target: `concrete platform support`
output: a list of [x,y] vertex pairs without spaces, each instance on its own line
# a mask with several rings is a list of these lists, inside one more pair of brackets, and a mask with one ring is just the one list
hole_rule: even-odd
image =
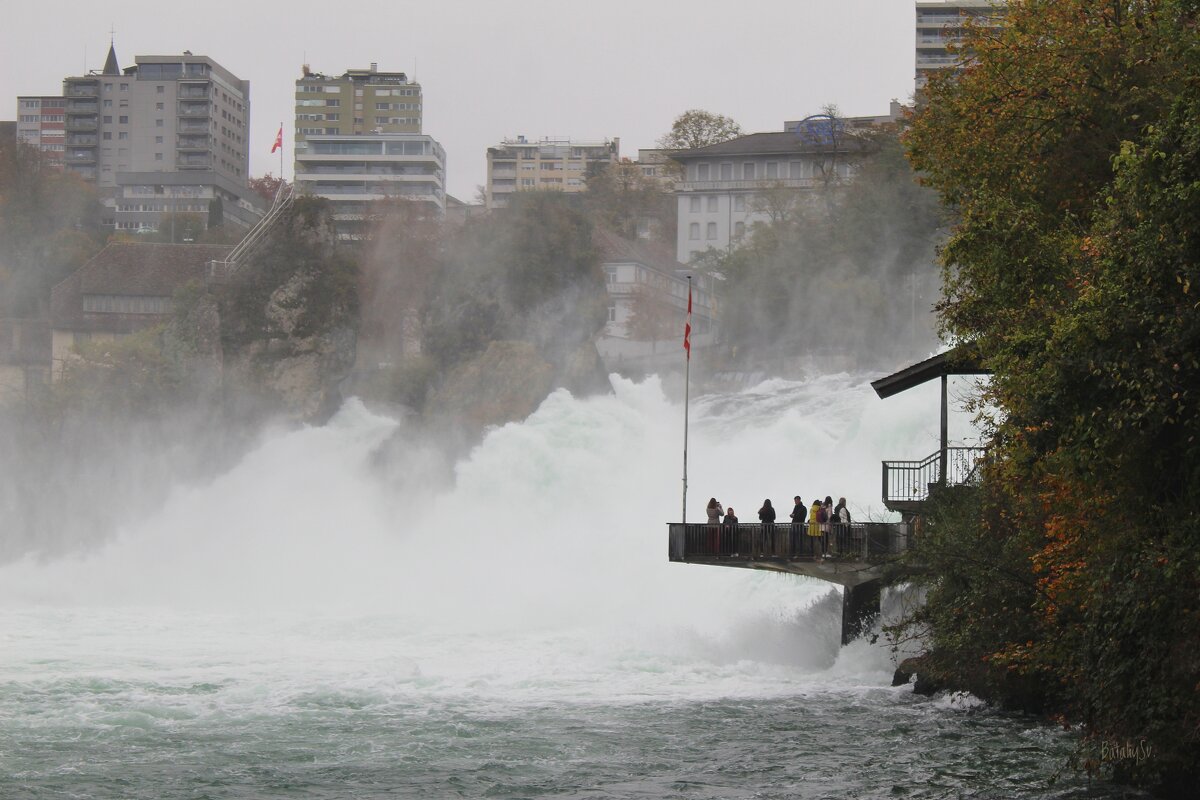
[[852,586],[844,586],[843,591],[843,601],[841,635],[841,642],[843,647],[867,631],[880,612],[882,581],[872,580]]

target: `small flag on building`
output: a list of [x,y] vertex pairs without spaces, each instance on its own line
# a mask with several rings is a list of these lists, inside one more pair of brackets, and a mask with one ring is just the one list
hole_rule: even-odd
[[683,343],[683,347],[687,353],[687,360],[690,360],[690,340],[691,326],[690,322],[692,313],[692,293],[690,281],[689,282],[687,316],[685,326],[685,331]]
[[283,128],[281,124],[270,152],[273,154],[283,146]]

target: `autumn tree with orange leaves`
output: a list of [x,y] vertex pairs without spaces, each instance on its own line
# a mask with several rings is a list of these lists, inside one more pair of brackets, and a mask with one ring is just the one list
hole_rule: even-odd
[[[1012,0],[1001,29],[972,29],[963,44],[972,56],[964,72],[931,79],[906,139],[910,160],[960,219],[942,252],[944,288],[939,312],[943,333],[950,341],[971,342],[995,374],[980,403],[991,432],[990,459],[979,487],[942,497],[915,558],[928,571],[929,603],[909,620],[908,630],[928,633],[927,668],[948,683],[1083,724],[1082,765],[1113,777],[1185,796],[1200,775],[1200,291],[1200,4],[1193,0]],[[1151,748],[1144,760],[1105,757],[1130,741]]]

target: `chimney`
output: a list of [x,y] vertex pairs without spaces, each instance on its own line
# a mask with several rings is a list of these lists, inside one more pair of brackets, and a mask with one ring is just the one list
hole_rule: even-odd
[[378,63],[376,62],[371,62],[370,65],[370,71],[374,73],[378,71]]

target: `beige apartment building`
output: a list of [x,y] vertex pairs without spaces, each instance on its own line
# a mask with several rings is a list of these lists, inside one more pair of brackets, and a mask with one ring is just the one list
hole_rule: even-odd
[[340,239],[357,240],[369,236],[369,223],[383,203],[401,201],[418,204],[424,212],[440,218],[445,212],[446,153],[435,139],[422,133],[422,88],[402,72],[380,72],[376,62],[367,69],[351,69],[336,77],[313,72],[306,64],[295,84],[296,131],[294,169],[296,190],[330,200]]
[[591,141],[545,138],[538,141],[529,141],[522,135],[514,139],[506,139],[499,145],[487,149],[487,167],[486,206],[488,210],[505,207],[515,192],[534,190],[555,190],[571,193],[583,192],[586,188],[586,179],[591,171],[619,161],[619,138]]
[[961,54],[948,52],[947,46],[961,41],[963,34],[963,25],[967,20],[989,27],[998,27],[1002,22],[1006,9],[1004,0],[918,0],[915,4],[915,79],[917,91],[923,87],[931,73],[960,67]]
[[119,230],[136,231],[155,228],[162,212],[207,212],[210,200],[220,199],[226,220],[248,228],[261,216],[258,199],[246,188],[249,175],[249,84],[210,58],[186,51],[179,55],[135,57],[135,65],[122,70],[111,46],[103,70],[64,79],[65,113],[65,166],[97,186],[105,209],[104,222]]
[[301,78],[295,82],[295,138],[297,153],[302,150],[301,144],[314,135],[336,136],[382,134],[422,133],[423,102],[421,86],[402,72],[379,72],[377,63],[372,62],[369,69],[351,69],[339,76],[330,76],[310,71],[309,65],[304,65]]

